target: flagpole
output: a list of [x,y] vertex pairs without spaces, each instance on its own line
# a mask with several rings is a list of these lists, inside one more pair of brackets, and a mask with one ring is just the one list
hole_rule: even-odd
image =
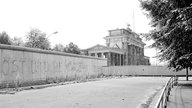
[[133,23],[133,30],[135,33],[135,26],[134,13],[134,9],[133,11],[132,17]]

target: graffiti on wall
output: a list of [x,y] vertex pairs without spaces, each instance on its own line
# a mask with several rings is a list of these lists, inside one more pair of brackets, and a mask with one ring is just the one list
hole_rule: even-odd
[[[16,86],[19,84],[26,83],[31,83],[31,82],[35,84],[40,81],[41,82],[46,81],[50,82],[70,80],[89,78],[90,76],[95,77],[99,73],[101,66],[107,65],[107,60],[97,59],[90,57],[77,56],[68,54],[69,55],[61,55],[57,53],[53,52],[51,53],[47,53],[47,51],[38,51],[40,50],[35,51],[31,49],[21,48],[17,47],[3,46],[0,45],[0,88],[3,87],[8,87],[7,84],[12,84]],[[97,62],[100,61],[101,63]]]
[[2,71],[3,75],[7,75],[15,73],[19,71],[22,71],[21,67],[25,66],[24,65],[25,60],[23,59],[16,59],[15,57],[15,59],[7,57],[3,57],[1,62],[2,66]]
[[44,58],[44,60],[28,58],[16,58],[6,57],[2,57],[1,62],[2,68],[1,70],[3,75],[6,76],[13,75],[17,73],[23,74],[26,71],[33,74],[40,73],[46,73],[51,72],[53,73],[68,72],[68,73],[73,72],[79,73],[83,72],[87,70],[87,64],[81,60],[76,60],[74,61],[69,59],[69,60],[62,61],[60,60],[51,60],[53,61],[45,60]]

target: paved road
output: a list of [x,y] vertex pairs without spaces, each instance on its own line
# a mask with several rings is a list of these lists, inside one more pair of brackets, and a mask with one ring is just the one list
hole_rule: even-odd
[[136,108],[140,107],[140,104],[145,103],[148,99],[151,96],[157,91],[165,84],[168,79],[169,78],[162,78],[164,77],[159,78],[155,77],[127,77],[129,78],[112,79],[96,81],[81,83],[65,85],[52,87],[41,89],[34,90],[30,90],[19,92],[13,95],[8,94],[4,95],[0,95],[0,108]]

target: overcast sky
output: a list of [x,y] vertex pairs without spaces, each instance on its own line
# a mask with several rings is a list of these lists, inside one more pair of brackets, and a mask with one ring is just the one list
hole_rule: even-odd
[[[138,0],[0,0],[0,15],[1,13],[0,22],[0,32],[5,31],[12,37],[21,37],[24,41],[25,39],[24,37],[27,32],[29,32],[31,28],[37,28],[49,35],[58,30],[58,34],[53,35],[49,37],[52,46],[58,43],[65,45],[72,42],[78,45],[81,49],[85,49],[93,46],[97,44],[105,45],[105,41],[103,38],[108,35],[108,30],[119,28],[126,28],[127,24],[130,24],[132,29],[134,24],[135,32],[140,33],[147,33],[151,29],[149,25],[149,19],[143,14]],[[156,53],[154,49],[145,49],[145,55],[151,57],[155,56]],[[155,59],[151,59],[152,64],[156,64]],[[151,43],[147,42],[147,46]]]

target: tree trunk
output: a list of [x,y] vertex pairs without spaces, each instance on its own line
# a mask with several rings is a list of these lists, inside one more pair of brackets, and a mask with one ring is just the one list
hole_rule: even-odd
[[186,68],[186,79],[188,82],[188,68]]

